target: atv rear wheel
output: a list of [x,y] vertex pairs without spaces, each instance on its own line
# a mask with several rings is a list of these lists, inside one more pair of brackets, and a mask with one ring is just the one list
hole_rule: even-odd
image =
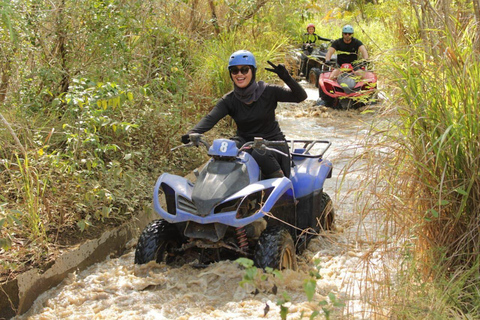
[[325,231],[334,229],[335,219],[335,214],[333,206],[333,204],[330,197],[327,193],[323,192],[321,201],[322,201],[321,211],[320,222],[320,229],[326,230]]
[[135,264],[144,264],[151,261],[170,263],[174,260],[175,254],[172,249],[179,248],[182,243],[182,238],[180,233],[176,227],[164,220],[159,219],[153,221],[146,226],[139,238],[135,252]]
[[319,85],[318,83],[319,77],[319,76],[321,72],[322,71],[318,68],[314,68],[316,67],[312,68],[311,68],[308,75],[308,81],[310,84],[314,84],[317,89]]
[[263,231],[257,243],[254,254],[254,262],[256,266],[264,269],[267,267],[280,270],[287,269],[297,270],[297,265],[294,242],[290,233],[284,227],[278,226],[272,226]]

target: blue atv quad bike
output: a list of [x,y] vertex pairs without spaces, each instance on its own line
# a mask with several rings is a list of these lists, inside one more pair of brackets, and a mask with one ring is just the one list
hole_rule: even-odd
[[[240,257],[246,257],[252,259],[257,267],[264,268],[269,267],[280,270],[285,268],[296,269],[296,253],[301,253],[306,247],[309,241],[322,230],[333,230],[334,212],[330,197],[323,191],[324,181],[332,175],[332,165],[330,161],[323,159],[323,154],[331,145],[330,141],[312,140],[288,141],[291,152],[291,156],[269,147],[281,145],[285,145],[286,141],[267,141],[258,137],[252,142],[248,142],[238,149],[234,141],[226,139],[216,139],[210,147],[201,134],[190,134],[190,143],[174,148],[205,145],[211,158],[200,172],[196,171],[196,182],[194,183],[183,177],[165,173],[159,177],[154,188],[153,201],[155,211],[160,215],[160,219],[152,221],[143,231],[138,240],[135,253],[135,264],[143,264],[151,261],[180,264],[192,262],[199,266],[224,259],[234,259]],[[261,151],[270,150],[291,158],[292,168],[290,177],[275,178],[262,180],[260,169],[249,152],[253,149]],[[315,145],[323,147],[319,154],[309,154]],[[295,144],[301,144],[301,148],[295,149]]]

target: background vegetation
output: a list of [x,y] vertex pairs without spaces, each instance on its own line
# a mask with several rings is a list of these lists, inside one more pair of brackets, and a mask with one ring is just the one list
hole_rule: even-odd
[[[181,173],[196,166],[203,160],[194,153],[183,155],[169,153],[169,149],[178,144],[180,136],[211,108],[216,99],[232,88],[225,64],[229,54],[240,49],[252,50],[260,64],[258,78],[275,81],[264,69],[267,59],[282,63],[290,50],[296,47],[307,23],[314,22],[320,36],[339,38],[341,25],[354,24],[357,37],[367,45],[388,98],[389,115],[396,121],[382,142],[394,151],[375,171],[384,192],[378,208],[387,220],[398,226],[395,236],[405,240],[403,278],[396,279],[396,286],[383,292],[395,317],[479,317],[479,169],[478,106],[480,98],[479,33],[480,9],[479,0],[341,1],[199,0],[84,0],[23,0],[15,1],[1,0],[0,5],[0,248],[2,276],[49,261],[55,246],[67,244],[78,234],[83,237],[106,226],[130,219],[140,210],[150,210],[152,184],[159,173],[165,171]],[[220,125],[220,132],[232,130],[226,121]]]

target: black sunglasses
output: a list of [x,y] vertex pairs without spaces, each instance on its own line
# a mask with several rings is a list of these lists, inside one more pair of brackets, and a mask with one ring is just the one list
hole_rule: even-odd
[[352,33],[342,33],[345,35],[352,35]]
[[246,66],[241,67],[243,68],[233,67],[229,69],[231,74],[236,75],[240,72],[244,75],[248,74],[250,67]]

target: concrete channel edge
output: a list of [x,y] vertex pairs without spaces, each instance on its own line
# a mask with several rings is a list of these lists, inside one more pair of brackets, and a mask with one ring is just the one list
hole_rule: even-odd
[[81,271],[93,264],[104,260],[111,255],[118,256],[125,252],[127,243],[132,239],[136,238],[147,224],[153,219],[154,214],[150,213],[140,212],[133,220],[102,234],[99,238],[86,241],[75,248],[64,253],[56,259],[53,265],[43,272],[35,268],[19,275],[14,279],[1,284],[0,289],[0,319],[9,319],[15,316],[20,315],[28,311],[38,297],[40,295],[51,288],[57,286],[69,274],[76,271]]

